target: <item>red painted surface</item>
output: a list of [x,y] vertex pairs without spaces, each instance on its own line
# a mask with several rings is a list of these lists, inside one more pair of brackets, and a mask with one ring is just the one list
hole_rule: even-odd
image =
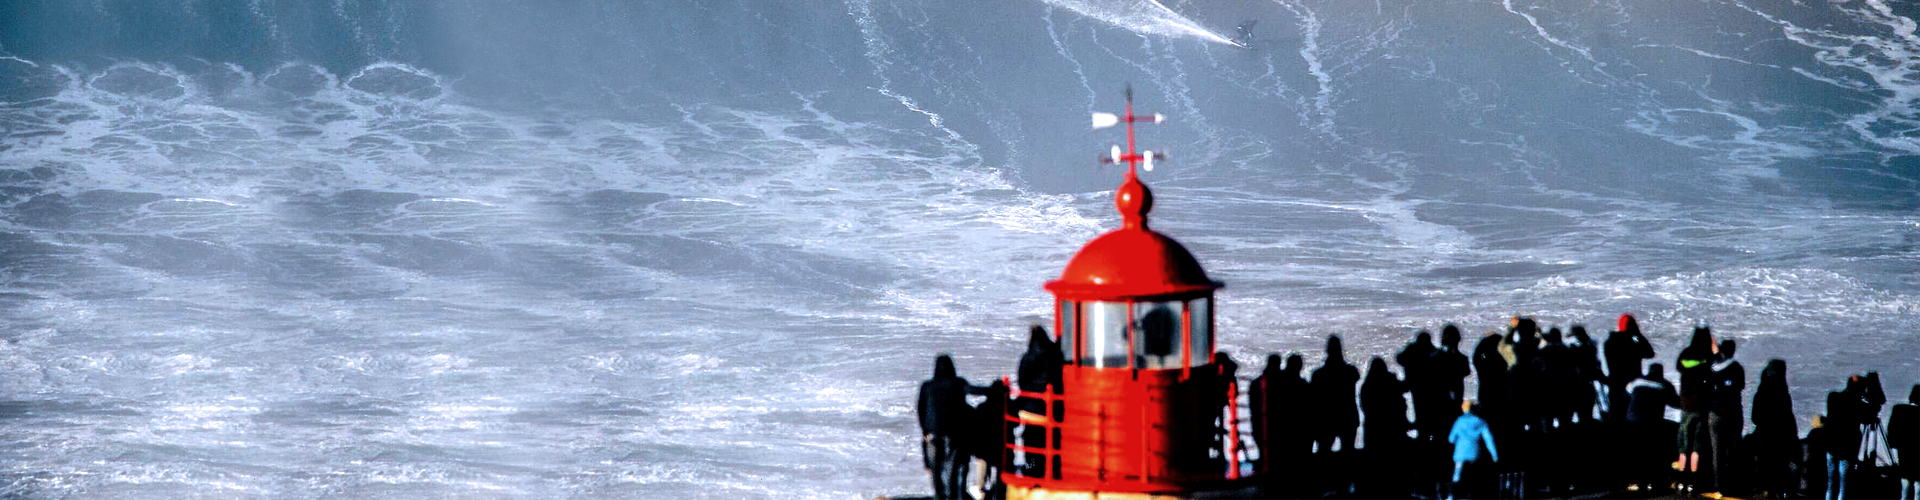
[[[1042,443],[1028,443],[1027,451],[1062,457],[1058,477],[1032,478],[1008,474],[1005,478],[1008,484],[1060,490],[1171,493],[1217,488],[1231,480],[1224,462],[1208,459],[1208,450],[1213,442],[1213,420],[1232,391],[1224,380],[1214,377],[1181,377],[1181,370],[1138,370],[1114,369],[1067,366],[1063,374],[1063,394],[1050,397],[1064,402],[1065,413],[1049,420],[1049,436],[1058,428],[1059,449],[1046,449]],[[1192,373],[1214,373],[1214,366],[1195,367]]]

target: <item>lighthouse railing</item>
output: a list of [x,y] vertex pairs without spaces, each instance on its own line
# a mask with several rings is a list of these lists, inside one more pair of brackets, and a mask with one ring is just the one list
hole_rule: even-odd
[[[1033,418],[1026,417],[1034,413],[1023,410],[1011,411],[1002,416],[1001,438],[1005,443],[1005,449],[1011,455],[1040,456],[1044,465],[1039,477],[1059,479],[1059,452],[1052,444],[1058,437],[1056,423],[1060,421],[1056,404],[1066,399],[1051,391],[1020,391],[1008,376],[1001,379],[1009,388],[1008,404],[1011,410],[1013,402],[1024,398],[1042,401],[1042,412]],[[1015,428],[1020,425],[1036,427],[1041,430],[1041,443],[1037,446],[1025,442],[1024,435],[1017,444],[1013,438]],[[1004,463],[1012,466],[1010,457]],[[1021,471],[1017,475],[1031,477]]]
[[[1002,380],[1008,387],[1008,411],[1001,419],[1000,439],[1004,442],[1005,466],[1002,473],[1025,478],[1060,480],[1064,467],[1058,443],[1064,405],[1072,404],[1075,398],[1051,391],[1020,391],[1010,378],[1003,375]],[[1242,478],[1241,453],[1246,451],[1239,427],[1244,424],[1252,425],[1251,419],[1243,417],[1238,380],[1225,385],[1225,404],[1218,435],[1222,459],[1227,468],[1213,478],[1231,481]],[[1044,467],[1036,473],[1030,473],[1027,469],[1013,466],[1012,458],[1020,455],[1026,455],[1029,468],[1036,457]],[[1022,425],[1039,430],[1040,442],[1032,443],[1021,436],[1016,440],[1016,429]],[[1043,409],[1037,414],[1021,409],[1015,410],[1015,402],[1023,399],[1040,401]],[[1135,413],[1124,417],[1134,421],[1130,428],[1143,432],[1148,426],[1143,414]],[[1141,476],[1136,479],[1141,482],[1155,482],[1151,476]],[[1147,450],[1144,446],[1138,451],[1144,455],[1138,459],[1145,463]],[[1136,439],[1145,442],[1144,434]],[[1129,397],[1142,397],[1136,393]],[[1143,406],[1136,402],[1135,407]]]

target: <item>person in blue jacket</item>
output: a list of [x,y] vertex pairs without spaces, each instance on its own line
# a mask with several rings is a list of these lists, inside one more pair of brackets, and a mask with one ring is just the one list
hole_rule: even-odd
[[1455,498],[1463,478],[1463,473],[1469,464],[1480,464],[1484,462],[1498,462],[1498,453],[1491,430],[1486,421],[1476,415],[1478,407],[1469,400],[1462,403],[1463,413],[1456,419],[1447,441],[1455,446],[1452,456],[1455,465],[1451,486],[1445,497],[1449,500]]

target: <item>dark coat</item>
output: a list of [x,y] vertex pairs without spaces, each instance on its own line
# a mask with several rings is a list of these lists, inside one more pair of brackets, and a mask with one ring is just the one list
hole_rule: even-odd
[[1677,406],[1678,397],[1673,387],[1662,378],[1654,378],[1649,374],[1632,382],[1626,387],[1632,397],[1626,416],[1627,422],[1638,423],[1653,423],[1665,420],[1666,407]]
[[1712,365],[1714,360],[1709,333],[1705,328],[1696,328],[1693,339],[1689,346],[1681,351],[1677,359],[1676,368],[1680,375],[1679,408],[1684,411],[1704,413],[1710,409],[1715,387]]
[[991,467],[999,468],[1003,467],[1009,427],[1013,424],[1007,421],[1009,390],[1004,384],[997,380],[983,391],[986,398],[976,409],[977,424],[973,434],[974,441],[971,446],[974,456],[983,460]]
[[1905,478],[1920,480],[1920,458],[1914,455],[1920,452],[1920,409],[1910,397],[1909,403],[1895,405],[1886,426],[1886,435],[1889,447],[1898,451],[1903,463],[1899,464],[1905,469],[1900,472]]
[[1311,383],[1314,405],[1322,429],[1342,429],[1356,427],[1359,422],[1359,412],[1356,402],[1355,390],[1360,378],[1357,368],[1341,359],[1329,357],[1323,365],[1313,371]]
[[1623,316],[1621,322],[1623,331],[1612,331],[1605,342],[1605,353],[1608,372],[1608,380],[1613,384],[1624,385],[1642,376],[1642,364],[1644,360],[1653,358],[1655,353],[1651,345],[1641,332],[1631,316]]
[[1249,394],[1250,410],[1255,438],[1265,453],[1275,457],[1311,451],[1311,430],[1305,418],[1304,403],[1308,401],[1310,385],[1301,375],[1301,356],[1296,354],[1289,357],[1286,368],[1278,366],[1278,355],[1269,356],[1267,368],[1250,385]]
[[917,408],[922,433],[944,436],[961,436],[966,434],[975,423],[971,407],[965,402],[969,384],[965,379],[957,376],[952,361],[946,356],[937,357],[934,376],[920,386]]
[[1479,415],[1497,425],[1504,424],[1507,409],[1506,400],[1508,390],[1507,363],[1499,351],[1500,337],[1488,334],[1476,347],[1472,356],[1473,369],[1478,381],[1478,398],[1483,408]]
[[[1044,329],[1036,327],[1031,330],[1028,348],[1021,358],[1016,371],[1018,389],[1023,392],[1041,393],[1051,391],[1058,391],[1064,362],[1059,345],[1052,341]],[[1026,411],[1038,414],[1045,413],[1045,404],[1042,400],[1033,398],[1022,398],[1017,407]]]
[[1365,413],[1366,438],[1370,447],[1380,447],[1404,440],[1406,431],[1410,426],[1407,420],[1406,385],[1387,366],[1384,360],[1377,357],[1372,360],[1360,393],[1361,404]]
[[1712,411],[1736,415],[1740,415],[1743,405],[1742,398],[1746,384],[1746,378],[1743,366],[1737,361],[1730,358],[1724,359],[1713,365],[1713,370],[1715,386],[1711,404]]
[[1863,408],[1859,397],[1851,391],[1837,391],[1828,393],[1827,402],[1827,411],[1822,429],[1824,439],[1821,445],[1829,454],[1850,460],[1857,459],[1863,434],[1861,429]]
[[1793,413],[1792,402],[1786,379],[1786,365],[1783,360],[1773,359],[1764,368],[1752,400],[1751,421],[1755,428],[1755,434],[1769,433],[1790,436],[1798,436],[1797,421]]

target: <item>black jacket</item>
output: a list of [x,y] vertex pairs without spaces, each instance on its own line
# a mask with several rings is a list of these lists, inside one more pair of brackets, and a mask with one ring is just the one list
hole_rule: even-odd
[[1729,358],[1721,360],[1713,365],[1713,370],[1715,385],[1711,405],[1712,411],[1739,415],[1742,409],[1742,398],[1746,384],[1746,378],[1743,366],[1737,361]]
[[1360,393],[1360,397],[1365,415],[1366,436],[1370,446],[1404,439],[1404,432],[1410,427],[1406,417],[1407,407],[1405,396],[1408,387],[1387,367],[1383,359],[1375,357],[1371,363]]
[[1609,381],[1614,384],[1624,385],[1638,378],[1642,373],[1642,364],[1644,360],[1653,358],[1655,354],[1653,348],[1635,325],[1630,324],[1627,331],[1612,331],[1605,342],[1605,353]]
[[1320,422],[1323,428],[1350,428],[1359,424],[1359,411],[1357,407],[1355,390],[1360,378],[1358,370],[1352,365],[1341,359],[1330,358],[1323,366],[1313,371],[1311,385],[1314,396],[1314,405],[1320,417]]
[[922,433],[949,436],[963,436],[975,423],[971,407],[965,402],[969,385],[967,381],[956,374],[951,360],[943,356],[936,361],[935,375],[920,386],[917,408]]
[[1798,436],[1797,421],[1793,413],[1792,402],[1786,380],[1786,365],[1783,360],[1772,359],[1762,371],[1757,389],[1752,398],[1751,419],[1755,434],[1772,435]]
[[1676,404],[1678,398],[1673,387],[1664,380],[1642,376],[1626,386],[1632,398],[1626,416],[1627,422],[1640,423],[1659,422],[1665,420],[1665,409]]

